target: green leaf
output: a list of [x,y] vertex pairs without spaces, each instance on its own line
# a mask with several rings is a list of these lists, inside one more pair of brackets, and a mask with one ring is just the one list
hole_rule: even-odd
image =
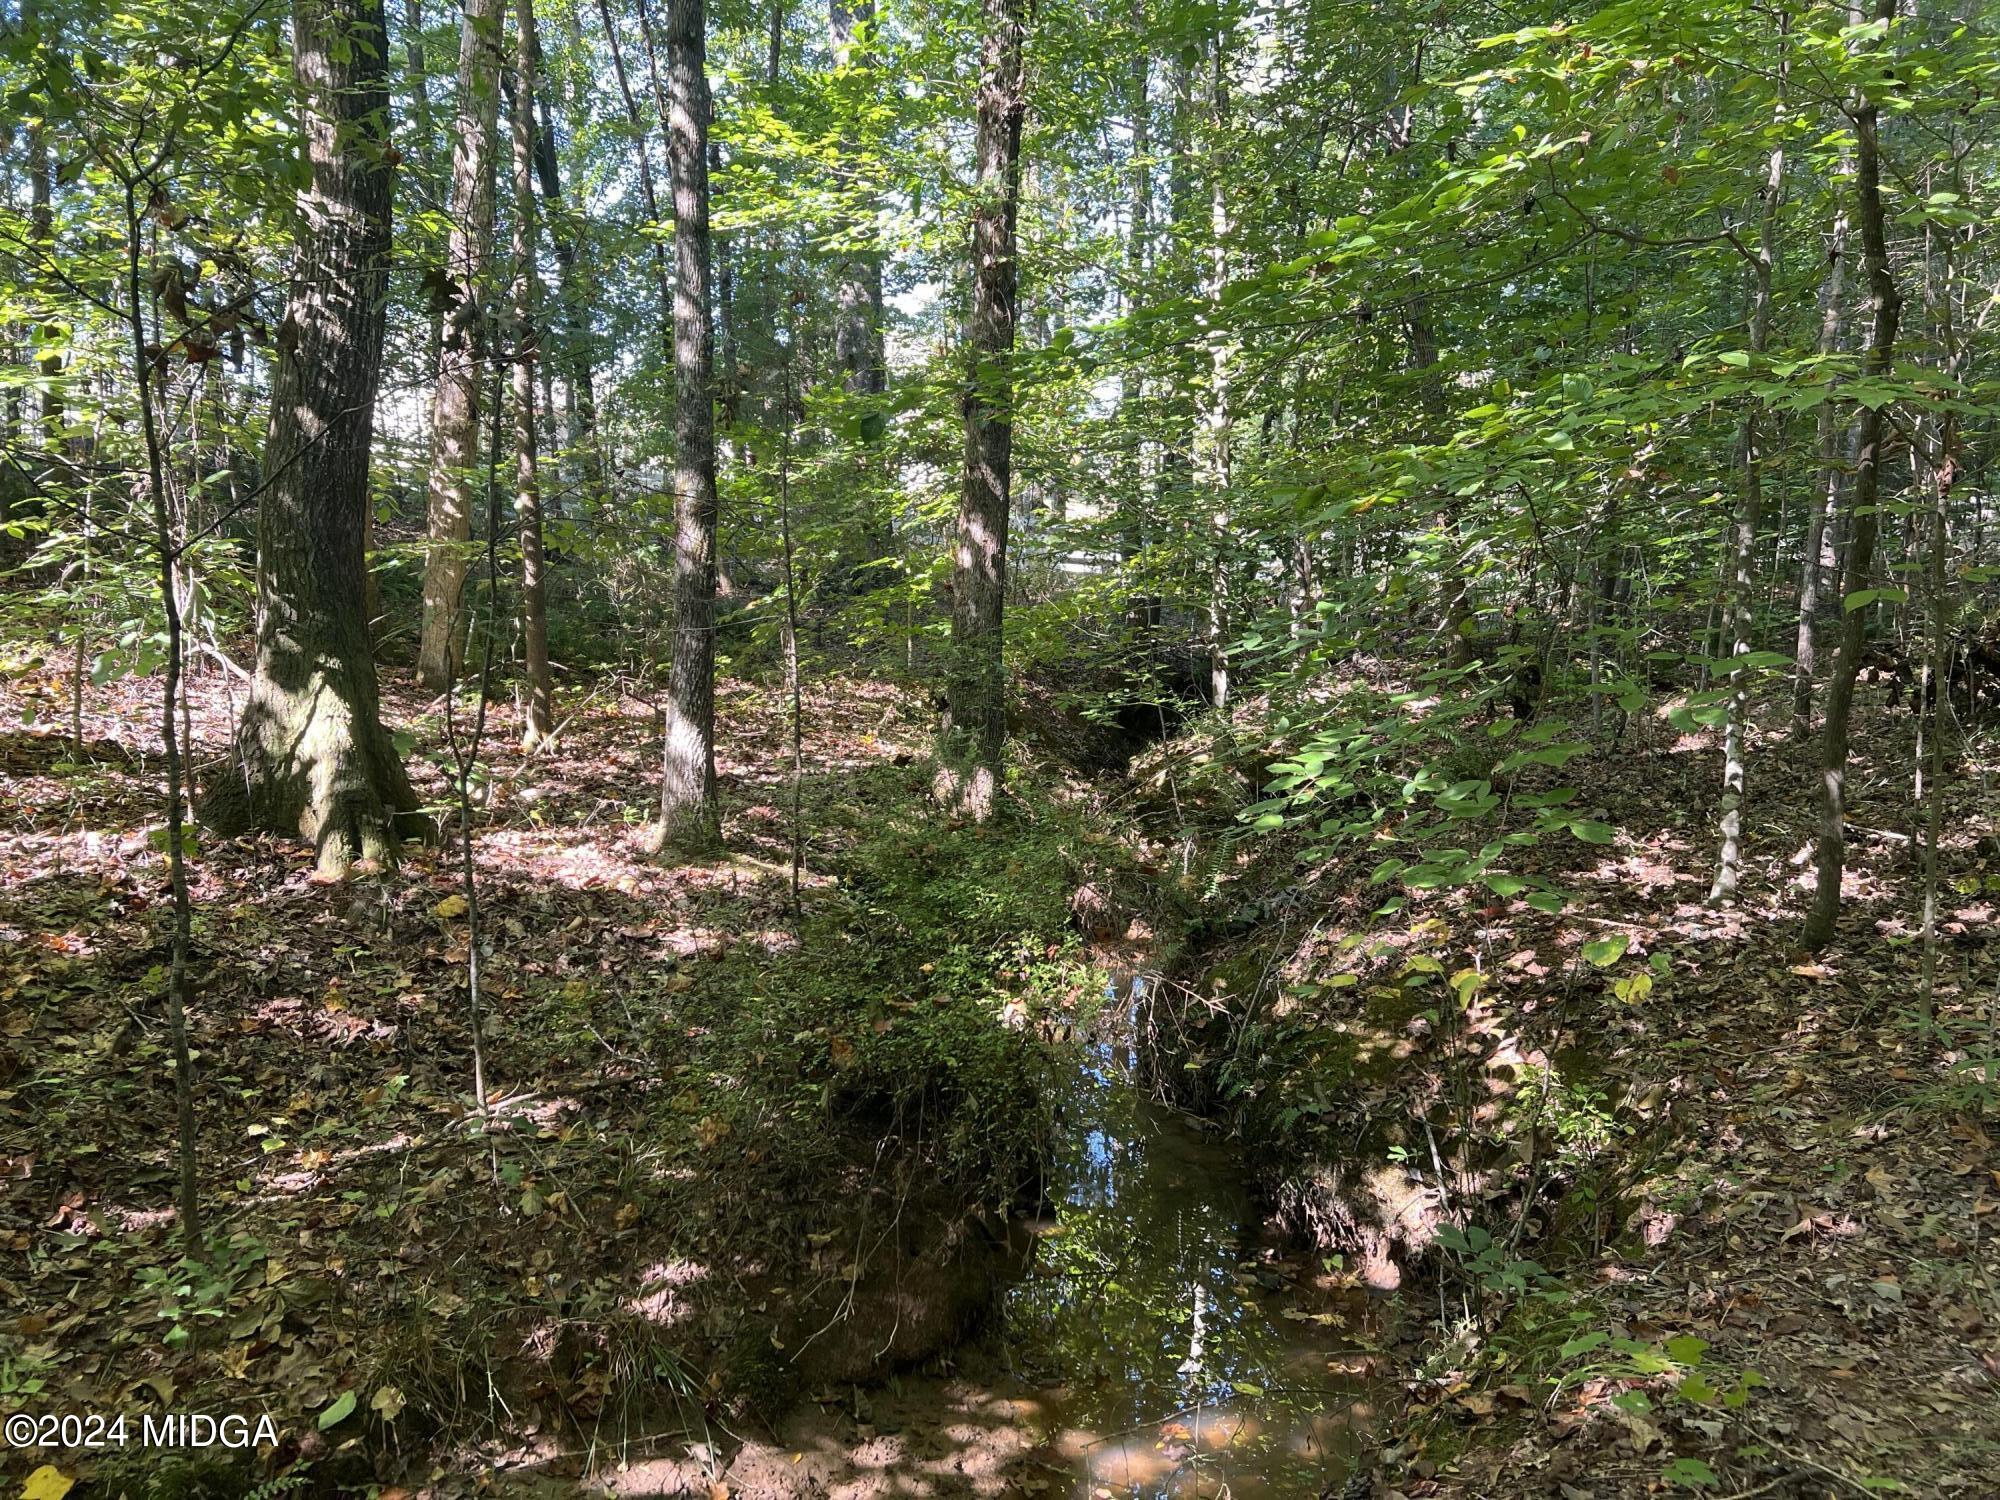
[[324,1432],[335,1426],[352,1414],[358,1404],[354,1390],[347,1390],[319,1414],[316,1424],[318,1430]]
[[1666,1341],[1666,1352],[1679,1364],[1690,1367],[1699,1367],[1709,1342],[1693,1335],[1680,1335]]
[[1676,1459],[1663,1470],[1663,1477],[1676,1483],[1695,1488],[1713,1487],[1719,1483],[1718,1477],[1710,1467],[1700,1459],[1682,1457]]
[[1583,957],[1596,968],[1605,968],[1617,962],[1628,950],[1630,939],[1626,934],[1615,934],[1586,944],[1582,948]]
[[1843,611],[1850,614],[1877,602],[1904,603],[1907,599],[1907,591],[1892,587],[1881,587],[1856,591],[1845,596],[1843,600]]
[[1569,832],[1578,839],[1584,842],[1597,845],[1607,845],[1613,843],[1616,836],[1613,828],[1602,822],[1591,820],[1574,820],[1567,824]]

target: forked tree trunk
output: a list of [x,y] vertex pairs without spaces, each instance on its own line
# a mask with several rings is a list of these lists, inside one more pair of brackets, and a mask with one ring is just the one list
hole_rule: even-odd
[[321,876],[341,877],[357,857],[392,864],[403,832],[417,832],[415,795],[379,715],[378,685],[364,603],[364,524],[374,412],[381,366],[391,234],[392,169],[386,161],[387,92],[382,0],[296,0],[295,59],[310,182],[300,198],[298,242],[286,319],[280,331],[260,510],[256,671],[237,731],[235,765],[206,801],[205,814],[223,829],[295,830],[316,845]]
[[[714,639],[717,514],[707,134],[712,104],[705,69],[705,0],[670,0],[665,39],[669,99],[667,125],[675,230],[674,341],[675,401],[673,657],[670,668],[662,767],[660,847],[701,849],[721,836],[714,749]],[[643,0],[638,11],[651,58],[652,43]]]
[[[1848,759],[1850,714],[1865,635],[1867,608],[1845,609],[1839,650],[1829,683],[1823,741],[1822,776],[1814,900],[1801,941],[1809,951],[1817,951],[1831,939],[1840,913],[1844,857],[1844,778]],[[1856,137],[1858,224],[1867,279],[1870,324],[1864,369],[1873,380],[1888,379],[1903,301],[1890,269],[1886,236],[1886,216],[1881,191],[1877,104],[1864,96],[1849,110]],[[1863,406],[1858,418],[1859,448],[1852,489],[1849,546],[1843,586],[1847,593],[1866,587],[1875,549],[1882,443],[1886,425],[1879,404]],[[1894,22],[1898,0],[1877,0],[1876,17],[1886,23]]]
[[535,256],[536,230],[534,187],[536,63],[537,50],[533,0],[516,0],[516,42],[512,124],[514,218],[511,250],[513,261],[512,305],[514,342],[512,378],[516,472],[515,508],[521,559],[521,619],[526,660],[526,696],[522,747],[531,752],[553,740],[554,726],[545,585],[542,510],[537,447],[536,368],[541,352]]
[[1017,223],[1020,192],[1020,144],[1027,103],[1023,86],[1023,24],[1021,0],[981,0],[986,23],[978,88],[975,146],[975,201],[971,239],[972,300],[967,337],[967,383],[964,394],[965,461],[954,554],[951,655],[937,765],[939,798],[954,812],[984,822],[996,808],[1005,735],[1003,616],[1011,496],[1012,360],[1017,309]]
[[459,98],[454,137],[446,295],[455,300],[446,315],[434,412],[418,679],[427,688],[443,690],[457,674],[463,636],[462,597],[469,560],[472,497],[478,460],[479,400],[487,332],[484,314],[495,212],[495,141],[499,95],[501,0],[465,0],[458,83]]

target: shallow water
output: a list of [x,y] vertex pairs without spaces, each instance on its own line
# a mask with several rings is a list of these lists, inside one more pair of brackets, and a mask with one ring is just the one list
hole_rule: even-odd
[[1039,1392],[1033,1405],[1049,1462],[1072,1475],[1085,1496],[1313,1496],[1341,1486],[1367,1415],[1367,1391],[1354,1371],[1365,1364],[1379,1322],[1375,1306],[1319,1266],[1286,1260],[1260,1239],[1261,1224],[1239,1155],[1196,1122],[1150,1098],[1133,1064],[1130,1030],[1114,1020],[1145,1008],[1147,978],[1115,976],[1112,1032],[1094,1048],[1065,1100],[1062,1134],[1070,1144],[1055,1163],[1052,1212],[1022,1227],[1032,1240],[1026,1273],[1007,1296],[1004,1345],[1018,1375]]

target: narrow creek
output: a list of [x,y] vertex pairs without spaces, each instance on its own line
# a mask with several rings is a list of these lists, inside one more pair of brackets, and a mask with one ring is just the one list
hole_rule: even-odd
[[904,1371],[876,1387],[827,1390],[801,1403],[769,1441],[746,1440],[723,1476],[686,1458],[650,1460],[627,1467],[607,1488],[618,1496],[728,1495],[746,1500],[884,1500],[918,1496],[941,1500],[1311,1500],[1340,1497],[1367,1441],[1395,1304],[1368,1296],[1334,1268],[1268,1240],[1240,1147],[1160,1099],[1138,1046],[1157,984],[1144,970],[1113,969],[1103,1015],[1059,1082],[1059,1142],[1039,1211],[1010,1226],[1017,1264],[996,1319],[937,1372]]
[[1026,1405],[1051,1472],[1072,1475],[1077,1495],[1149,1497],[1337,1495],[1364,1435],[1370,1410],[1367,1380],[1385,1321],[1383,1305],[1348,1287],[1326,1266],[1283,1255],[1267,1241],[1240,1154],[1189,1117],[1157,1100],[1137,1055],[1153,977],[1113,971],[1104,1023],[1063,1099],[1062,1139],[1045,1214],[1020,1226],[1029,1239],[1025,1273],[1007,1296],[999,1338],[1013,1375],[1036,1393]]

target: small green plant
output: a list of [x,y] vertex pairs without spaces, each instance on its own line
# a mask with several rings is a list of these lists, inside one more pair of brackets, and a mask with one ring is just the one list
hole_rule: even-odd
[[1515,1297],[1550,1283],[1550,1277],[1538,1262],[1512,1255],[1510,1245],[1498,1241],[1484,1228],[1474,1225],[1461,1229],[1448,1226],[1439,1232],[1437,1239],[1440,1246],[1458,1256],[1463,1270],[1489,1295]]
[[0,1358],[0,1402],[14,1401],[39,1395],[46,1389],[48,1373],[55,1367],[47,1361],[26,1354]]
[[170,1325],[161,1340],[168,1348],[180,1348],[191,1341],[199,1321],[224,1318],[237,1289],[268,1258],[265,1246],[250,1236],[238,1234],[201,1259],[184,1258],[170,1265],[141,1268],[138,1275],[141,1286],[158,1299],[157,1319]]

